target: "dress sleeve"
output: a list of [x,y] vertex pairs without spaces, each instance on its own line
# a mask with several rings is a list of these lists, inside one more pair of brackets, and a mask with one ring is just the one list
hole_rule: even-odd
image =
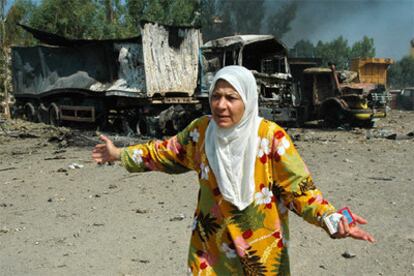
[[273,192],[276,197],[279,198],[286,207],[300,216],[310,223],[320,226],[322,226],[321,217],[325,214],[337,211],[323,196],[321,192],[315,186],[309,171],[307,167],[299,155],[292,141],[285,131],[281,127],[277,126],[275,130],[270,134],[273,135],[271,152],[272,162]]
[[121,153],[121,164],[130,172],[139,172],[156,170],[174,174],[175,173],[182,173],[194,169],[194,155],[198,153],[200,148],[198,144],[200,136],[200,123],[205,119],[201,118],[195,120],[182,131],[176,135],[166,140],[152,140],[146,143],[130,146],[123,149]]

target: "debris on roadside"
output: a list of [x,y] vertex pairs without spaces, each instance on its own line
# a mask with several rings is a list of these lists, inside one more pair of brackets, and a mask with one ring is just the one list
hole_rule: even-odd
[[73,169],[79,169],[84,167],[85,166],[77,163],[72,163],[68,165],[68,168]]
[[170,218],[170,221],[180,221],[184,219],[185,217],[185,215],[184,214],[180,214],[172,218]]
[[343,257],[347,259],[353,258],[356,257],[356,254],[353,253],[348,251],[346,251],[342,254],[342,258]]

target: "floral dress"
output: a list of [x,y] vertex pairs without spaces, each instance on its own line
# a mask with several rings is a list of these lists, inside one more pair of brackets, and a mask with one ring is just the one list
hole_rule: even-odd
[[211,118],[204,116],[194,121],[184,130],[175,136],[165,141],[151,141],[145,144],[135,145],[123,149],[121,156],[122,164],[129,172],[138,172],[156,170],[171,173],[179,173],[194,170],[198,173],[199,183],[198,202],[194,217],[188,260],[189,272],[194,275],[289,275],[288,245],[289,241],[288,210],[292,211],[311,223],[319,226],[322,215],[328,212],[334,212],[335,208],[325,200],[315,186],[308,170],[285,131],[275,123],[262,119],[258,133],[259,137],[258,150],[255,167],[255,189],[254,202],[241,211],[222,197],[214,175],[209,165],[204,148],[206,129]]

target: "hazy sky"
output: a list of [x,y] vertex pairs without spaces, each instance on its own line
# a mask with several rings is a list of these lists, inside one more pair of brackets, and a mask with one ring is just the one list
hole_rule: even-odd
[[[364,35],[374,38],[377,57],[388,57],[398,60],[404,56],[409,54],[410,46],[410,40],[414,38],[414,0],[300,0],[295,20],[292,24],[292,30],[284,36],[283,40],[289,47],[293,46],[295,42],[301,39],[307,39],[314,43],[320,40],[325,41],[329,41],[341,35],[348,40],[348,45],[352,45],[354,42],[362,39]],[[282,3],[286,1],[276,0],[266,0],[269,9],[276,8]]]
[[[286,34],[283,40],[289,47],[293,46],[295,42],[301,39],[307,39],[315,43],[320,40],[325,41],[329,41],[341,35],[347,40],[350,46],[356,41],[362,39],[364,35],[374,38],[377,57],[388,57],[398,60],[404,56],[409,54],[410,44],[410,40],[414,38],[414,0],[298,0],[299,4],[297,12],[296,18],[292,24],[292,30]],[[282,3],[291,0],[266,0],[266,7],[268,11],[278,8]],[[15,1],[9,0],[9,5]],[[253,0],[238,0],[241,1],[255,1]],[[39,0],[33,2],[40,2]]]

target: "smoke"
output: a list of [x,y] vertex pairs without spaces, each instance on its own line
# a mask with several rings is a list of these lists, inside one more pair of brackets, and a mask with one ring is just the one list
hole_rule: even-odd
[[[342,35],[348,41],[349,45],[362,39],[364,35],[374,38],[377,55],[379,57],[390,57],[397,60],[409,53],[410,44],[410,40],[414,38],[414,0],[298,0],[298,6],[295,19],[290,24],[291,30],[283,36],[282,40],[291,47],[298,41],[302,39],[309,40],[315,44],[320,40],[325,42],[330,41]],[[266,2],[268,13],[272,13],[289,0],[282,1],[280,0],[267,0]]]

